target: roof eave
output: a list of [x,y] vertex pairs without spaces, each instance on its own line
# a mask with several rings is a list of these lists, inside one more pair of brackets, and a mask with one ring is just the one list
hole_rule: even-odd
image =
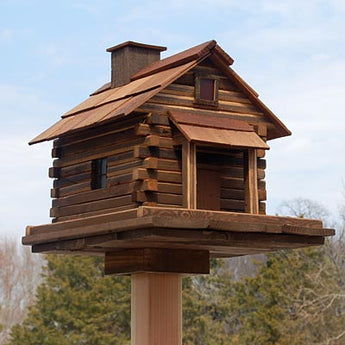
[[228,61],[220,54],[219,50],[213,50],[214,54],[211,54],[210,58],[218,67],[222,69],[225,74],[241,89],[247,96],[272,122],[275,126],[276,130],[268,135],[267,139],[269,140],[281,137],[288,136],[292,134],[291,132],[283,123],[259,98],[258,93],[250,86],[228,65]]

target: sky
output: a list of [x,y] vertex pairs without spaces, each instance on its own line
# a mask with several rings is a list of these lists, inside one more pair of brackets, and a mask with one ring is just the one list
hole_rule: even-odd
[[52,1],[36,0],[0,0],[0,177],[0,236],[14,236],[20,239],[24,234],[26,225],[36,225],[50,222],[49,211],[51,202],[49,194],[53,182],[48,177],[48,169],[51,165],[51,142],[29,146],[27,142],[57,121],[61,115],[88,97],[91,92],[110,80],[110,55],[105,49],[128,40],[169,47],[162,57],[168,56],[214,38],[235,61],[232,68],[259,93],[261,100],[292,130],[293,136],[269,141],[271,149],[267,155],[267,172],[266,177],[268,194],[267,209],[269,214],[275,214],[283,201],[301,197],[321,203],[336,216],[339,208],[344,203],[345,179],[345,120],[345,0],[171,0],[165,3],[161,1],[67,0]]

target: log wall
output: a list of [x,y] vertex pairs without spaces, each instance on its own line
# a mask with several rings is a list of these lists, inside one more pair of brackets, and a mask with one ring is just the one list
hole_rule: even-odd
[[[178,79],[152,98],[139,108],[143,111],[151,112],[146,127],[150,134],[166,138],[170,136],[170,125],[169,120],[166,114],[168,110],[176,110],[190,112],[194,112],[211,116],[216,110],[218,116],[242,120],[252,125],[258,134],[265,142],[267,138],[267,128],[270,124],[262,112],[259,111],[251,102],[246,95],[209,61],[205,61]],[[221,159],[223,166],[221,181],[221,210],[228,211],[244,212],[244,200],[243,153],[238,153],[235,157],[233,151],[228,161]],[[219,86],[218,105],[216,108],[211,106],[199,105],[195,103],[195,75],[206,75],[211,76],[217,79]],[[265,203],[266,197],[265,169],[266,167],[265,154],[265,150],[257,150],[258,159],[257,164],[258,169],[257,174],[258,178],[259,210],[261,214],[266,214],[266,207]],[[168,144],[171,151],[172,147],[166,139],[163,143]],[[178,172],[175,167],[173,171]],[[181,204],[175,204],[177,207]],[[147,172],[145,176],[149,176]]]
[[143,165],[133,172],[133,178],[145,184],[145,181],[151,185],[145,190],[136,191],[136,201],[141,202],[143,205],[160,206],[182,207],[182,166],[181,149],[174,146],[172,130],[169,122],[167,116],[162,116],[155,114],[149,114],[146,123],[141,123],[137,129],[137,134],[145,136],[145,139],[142,145],[137,145],[134,149],[135,157],[143,159]]
[[[51,156],[56,158],[53,162],[53,167],[49,169],[49,174],[54,180],[51,195],[53,199],[50,214],[54,222],[74,219],[134,208],[139,205],[133,197],[133,191],[140,190],[142,182],[133,180],[133,170],[143,165],[143,160],[134,154],[134,148],[144,142],[145,138],[136,134],[137,124],[144,119],[144,114],[134,114],[136,115],[119,123],[115,123],[61,138],[55,141]],[[107,181],[106,188],[91,189],[92,159],[107,158]]]
[[[139,108],[137,112],[120,121],[65,136],[55,141],[52,154],[55,159],[48,173],[54,180],[51,195],[53,199],[51,213],[54,222],[79,218],[134,208],[141,205],[183,207],[182,189],[182,159],[181,146],[176,146],[176,133],[167,116],[167,110],[193,111],[210,116],[216,111],[219,116],[243,120],[253,125],[259,135],[266,141],[268,123],[263,114],[257,110],[245,95],[209,62],[205,62],[178,79]],[[224,211],[244,212],[244,172],[243,151],[203,148],[197,146],[198,164],[204,164],[221,172],[220,187],[220,209]],[[214,76],[218,81],[219,89],[218,108],[195,103],[195,76],[198,74]],[[91,190],[92,160],[107,157],[107,188]],[[258,150],[257,170],[260,213],[265,214],[266,187],[264,179],[266,163],[264,150]]]

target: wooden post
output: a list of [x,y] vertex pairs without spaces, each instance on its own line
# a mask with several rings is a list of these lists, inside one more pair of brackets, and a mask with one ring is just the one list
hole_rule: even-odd
[[183,208],[196,209],[197,207],[197,176],[196,147],[195,143],[190,142],[185,140],[182,145],[182,173],[183,195]]
[[139,273],[131,275],[131,345],[152,345],[156,344],[173,345],[182,345],[182,276],[178,274]]
[[245,213],[258,214],[259,212],[258,188],[257,175],[257,156],[256,149],[247,149],[244,154],[244,173],[245,195]]

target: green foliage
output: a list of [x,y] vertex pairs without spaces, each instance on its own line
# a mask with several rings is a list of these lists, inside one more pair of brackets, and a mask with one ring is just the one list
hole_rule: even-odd
[[[183,278],[184,345],[239,345],[254,344],[258,345],[343,344],[345,339],[343,328],[345,321],[345,297],[344,248],[344,243],[341,239],[335,243],[328,243],[325,247],[286,251],[280,251],[268,255],[266,261],[257,264],[259,268],[253,277],[245,277],[235,282],[220,261],[212,261],[213,267],[210,275]],[[93,257],[48,256],[44,282],[38,289],[36,302],[30,309],[27,317],[23,324],[13,327],[9,345],[74,345],[78,344],[107,345],[125,345],[130,343],[130,283],[128,277],[103,277],[103,261]]]
[[45,275],[45,282],[38,288],[36,304],[30,308],[28,316],[22,325],[18,325],[13,328],[9,344],[52,345],[79,345],[83,344],[108,345],[129,344],[130,332],[130,286],[128,277],[103,277],[103,261],[96,258],[82,257],[47,256],[48,262]]
[[224,298],[229,304],[228,312],[236,322],[229,321],[231,331],[228,335],[232,337],[234,345],[241,345],[254,343],[258,345],[288,345],[311,344],[327,344],[338,345],[343,344],[345,337],[341,336],[345,319],[345,311],[344,304],[341,311],[339,307],[340,303],[344,303],[344,293],[342,298],[340,290],[344,291],[344,285],[339,286],[337,282],[336,268],[325,254],[325,248],[310,248],[298,250],[277,252],[268,255],[266,262],[262,264],[255,276],[251,278],[245,278],[240,281],[227,286]]
[[[284,250],[267,255],[266,260],[257,263],[257,272],[250,277],[244,277],[236,281],[231,276],[223,261],[212,261],[212,270],[210,275],[183,278],[184,345],[245,345],[249,344],[264,345],[343,345],[345,341],[345,239],[341,236],[321,247],[296,250]],[[13,327],[9,345],[125,345],[130,343],[130,279],[126,277],[103,276],[103,260],[89,257],[53,256],[49,255],[47,259],[44,282],[38,289],[36,303],[31,307],[24,323]]]
[[[3,327],[1,323],[0,326],[0,334],[3,330]],[[0,316],[1,314],[1,304],[0,306]]]
[[207,276],[186,277],[183,282],[183,311],[184,327],[183,331],[184,337],[183,345],[220,345],[231,344],[230,340],[227,335],[226,329],[226,325],[224,316],[226,311],[223,307],[224,303],[221,299],[221,293],[230,282],[231,278],[227,271],[222,269],[223,262],[221,260],[217,261],[212,261],[212,265],[211,274]]

